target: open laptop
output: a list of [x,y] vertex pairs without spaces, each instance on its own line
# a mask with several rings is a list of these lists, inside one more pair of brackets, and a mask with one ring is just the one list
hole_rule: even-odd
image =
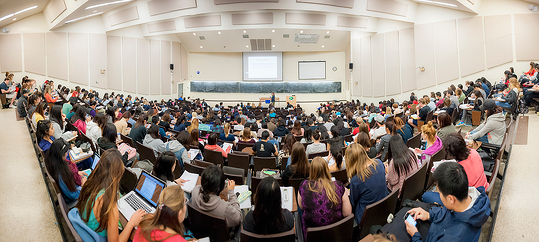
[[137,185],[134,190],[130,192],[118,200],[117,204],[120,211],[128,221],[131,217],[138,209],[142,209],[148,213],[154,213],[160,194],[166,185],[165,183],[156,177],[144,171],[142,171],[141,175],[138,181]]

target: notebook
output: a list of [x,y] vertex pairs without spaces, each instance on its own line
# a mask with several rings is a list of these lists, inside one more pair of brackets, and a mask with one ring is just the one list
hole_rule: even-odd
[[187,171],[184,171],[184,172],[180,178],[187,181],[188,182],[183,183],[182,189],[186,192],[191,193],[192,191],[196,185],[199,175],[195,173],[191,173]]
[[293,191],[294,191],[293,187],[280,187],[281,191],[282,199],[282,208],[288,209],[290,211],[294,210],[293,209]]
[[125,218],[129,221],[131,217],[138,209],[142,209],[148,213],[154,213],[161,191],[166,187],[165,183],[156,177],[144,171],[142,171],[141,175],[138,181],[137,185],[134,190],[130,192],[126,195],[119,199],[117,203],[119,210]]

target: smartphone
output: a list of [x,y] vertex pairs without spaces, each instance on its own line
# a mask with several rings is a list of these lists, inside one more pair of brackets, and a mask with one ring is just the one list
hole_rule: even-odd
[[416,226],[417,222],[417,221],[414,220],[413,216],[408,213],[405,216],[405,221],[406,221],[411,224],[411,225]]

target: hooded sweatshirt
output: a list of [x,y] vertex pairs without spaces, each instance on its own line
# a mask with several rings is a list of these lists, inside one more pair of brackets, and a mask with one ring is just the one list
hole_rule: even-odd
[[233,227],[241,224],[242,217],[242,213],[240,207],[233,189],[227,191],[229,197],[228,202],[221,199],[220,196],[212,194],[210,196],[208,202],[204,202],[203,197],[201,190],[202,189],[201,185],[197,185],[192,191],[192,199],[191,203],[194,207],[203,211],[211,214],[215,216],[224,217],[226,220],[228,227]]
[[92,121],[88,121],[86,127],[86,134],[92,141],[95,144],[100,137],[102,137],[102,131],[100,127],[94,122]]
[[154,154],[157,158],[159,152],[163,153],[165,150],[165,146],[164,142],[160,139],[154,139],[150,134],[146,134],[144,139],[143,141],[143,145],[150,147],[154,152]]
[[284,126],[278,126],[274,131],[274,136],[287,136],[285,135],[289,134],[289,130]]
[[[481,233],[481,227],[488,220],[491,211],[489,198],[485,193],[485,187],[480,187],[478,188],[470,187],[468,189],[468,194],[472,200],[469,207],[464,212],[456,212],[443,207],[432,207],[429,211],[431,225],[428,232],[427,237],[424,241],[448,241],[452,242],[457,241],[478,241]],[[418,242],[423,241],[419,232],[416,232],[412,238],[412,242]]]
[[422,152],[421,159],[423,163],[428,158],[430,161],[430,157],[431,157],[443,148],[442,140],[437,136],[436,135],[436,140],[433,145],[429,147]]
[[[190,163],[191,163],[189,157],[188,158],[188,153],[184,146],[178,141],[176,140],[171,140],[165,144],[165,150],[173,152],[176,156],[177,159],[182,161],[183,163],[181,164]],[[182,150],[181,155],[179,155],[176,153],[182,149],[183,147],[183,152]]]
[[501,145],[506,130],[505,121],[505,116],[501,113],[497,113],[488,117],[485,122],[481,124],[474,130],[478,131],[471,135],[474,140],[475,140],[485,135],[487,135],[489,143],[499,145]]

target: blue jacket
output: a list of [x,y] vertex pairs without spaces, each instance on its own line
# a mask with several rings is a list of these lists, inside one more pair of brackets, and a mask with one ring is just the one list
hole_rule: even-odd
[[[490,90],[486,84],[484,83],[482,83],[482,87],[486,94],[488,96],[490,92]],[[485,98],[487,98],[486,96]]]
[[384,198],[388,195],[388,190],[386,184],[385,169],[384,165],[381,161],[377,159],[376,171],[371,167],[370,167],[372,175],[363,182],[357,175],[352,178],[350,182],[350,201],[353,208],[354,213],[356,222],[359,224],[362,218],[364,210],[367,206],[376,202]]
[[[425,241],[447,241],[451,242],[474,241],[478,241],[481,233],[481,227],[488,220],[491,211],[489,198],[485,193],[485,188],[481,186],[477,190],[480,194],[475,201],[471,208],[463,212],[456,212],[443,207],[432,207],[429,212],[431,225]],[[418,231],[412,238],[412,242],[418,242],[422,241],[421,235]]]

